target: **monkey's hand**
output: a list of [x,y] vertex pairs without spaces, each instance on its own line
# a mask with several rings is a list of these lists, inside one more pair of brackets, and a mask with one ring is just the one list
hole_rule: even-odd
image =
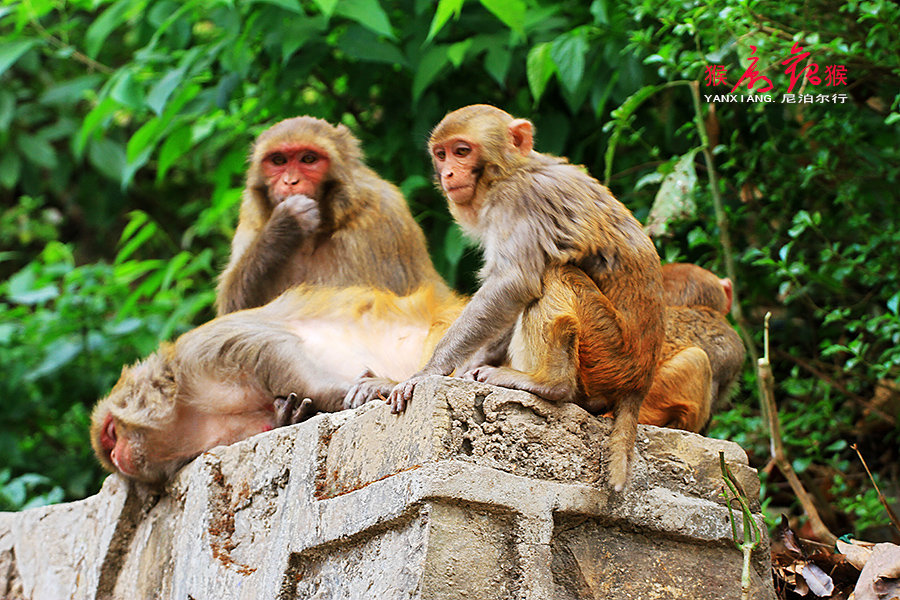
[[347,393],[343,401],[343,409],[349,409],[356,408],[365,403],[379,398],[383,400],[387,400],[390,393],[398,382],[387,378],[375,376],[372,371],[368,370],[357,378],[356,382],[351,387]]
[[396,385],[391,391],[388,397],[388,403],[390,404],[392,413],[397,414],[405,411],[407,404],[411,401],[415,387],[420,382],[426,377],[433,374],[429,372],[421,371],[408,379]]
[[272,216],[273,222],[281,223],[286,222],[294,222],[304,235],[310,235],[321,225],[321,216],[318,204],[315,200],[307,196],[298,194],[287,197],[274,208]]
[[460,377],[464,379],[486,383],[493,383],[499,368],[488,365],[482,365],[465,371]]
[[275,419],[275,426],[278,427],[299,423],[308,419],[316,413],[312,399],[308,398],[299,399],[299,396],[295,393],[291,393],[286,397],[278,397],[274,399]]

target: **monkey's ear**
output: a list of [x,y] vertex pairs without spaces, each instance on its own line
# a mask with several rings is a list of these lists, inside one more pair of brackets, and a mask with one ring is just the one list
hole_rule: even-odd
[[526,156],[530,154],[533,148],[533,126],[531,122],[525,119],[515,119],[508,125],[508,130],[511,141],[513,145],[521,155]]

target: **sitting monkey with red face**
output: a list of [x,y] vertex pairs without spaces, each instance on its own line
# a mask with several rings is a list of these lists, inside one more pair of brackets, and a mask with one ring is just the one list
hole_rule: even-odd
[[260,134],[253,146],[237,229],[234,234],[230,260],[219,281],[217,305],[219,315],[264,304],[292,286],[302,283],[338,286],[363,285],[404,295],[424,284],[446,286],[431,263],[424,236],[397,187],[385,181],[363,163],[359,142],[344,125],[333,126],[320,119],[303,116],[281,121]]

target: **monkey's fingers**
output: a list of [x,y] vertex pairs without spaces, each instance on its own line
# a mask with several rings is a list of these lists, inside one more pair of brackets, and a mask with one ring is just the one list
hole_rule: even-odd
[[398,414],[404,411],[412,398],[415,387],[421,377],[415,376],[407,380],[396,385],[391,391],[388,397],[388,402],[391,407],[392,414]]
[[297,408],[297,403],[298,397],[296,393],[291,393],[285,397],[277,397],[273,400],[275,416],[275,427],[281,427],[294,423],[293,418],[293,414]]
[[[292,412],[291,417],[291,424],[296,424],[304,421],[313,416],[316,412],[315,408],[314,408],[312,399],[308,398],[304,398]],[[291,395],[296,397],[296,393]]]
[[490,383],[493,375],[497,370],[498,368],[487,365],[483,365],[466,371],[461,377],[463,379],[488,383]]

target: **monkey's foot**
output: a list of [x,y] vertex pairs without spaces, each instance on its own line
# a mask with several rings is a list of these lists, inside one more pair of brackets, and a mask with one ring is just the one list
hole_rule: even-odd
[[388,403],[390,404],[392,413],[397,414],[403,412],[408,404],[412,399],[415,387],[427,374],[416,374],[405,381],[400,383],[393,387],[388,397]]
[[274,401],[275,419],[275,426],[279,427],[298,423],[302,422],[314,415],[316,411],[310,398],[303,398],[301,401],[296,393],[291,393],[286,397],[276,397]]
[[390,379],[382,377],[376,377],[371,371],[367,371],[360,376],[347,392],[343,401],[343,409],[349,409],[356,408],[368,402],[376,399],[387,400],[389,395],[397,383]]

